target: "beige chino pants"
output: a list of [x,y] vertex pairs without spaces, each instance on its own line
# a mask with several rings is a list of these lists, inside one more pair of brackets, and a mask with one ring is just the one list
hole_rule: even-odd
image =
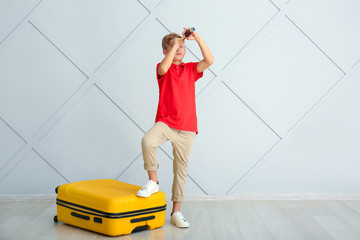
[[162,122],[157,122],[145,135],[142,140],[142,149],[144,162],[144,166],[145,170],[150,171],[156,171],[159,166],[157,160],[157,155],[156,151],[159,146],[169,140],[171,141],[173,148],[174,161],[173,162],[173,170],[174,176],[172,188],[172,196],[171,200],[175,202],[182,202],[184,198],[184,192],[186,181],[188,169],[188,160],[196,132],[184,131],[171,128]]

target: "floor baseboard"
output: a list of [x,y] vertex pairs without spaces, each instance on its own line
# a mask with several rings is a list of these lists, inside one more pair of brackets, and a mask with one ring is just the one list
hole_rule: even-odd
[[13,195],[0,195],[0,202],[9,201],[49,201],[56,200],[56,194],[31,194],[21,195],[15,194]]
[[317,193],[287,193],[285,194],[247,194],[225,195],[193,195],[189,194],[184,197],[186,201],[223,201],[230,200],[228,201],[245,200],[360,200],[360,194],[339,194]]

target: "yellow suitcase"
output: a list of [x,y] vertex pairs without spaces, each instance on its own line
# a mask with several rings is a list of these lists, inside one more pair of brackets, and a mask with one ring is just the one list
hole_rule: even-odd
[[142,230],[149,230],[163,226],[165,222],[165,213],[166,207],[165,194],[160,191],[147,198],[141,198],[136,196],[136,192],[142,187],[110,179],[102,179],[100,180],[93,180],[70,183],[62,185],[56,188],[57,196],[56,202],[57,204],[57,216],[53,217],[55,222],[60,221],[75,226],[111,236],[123,235]]

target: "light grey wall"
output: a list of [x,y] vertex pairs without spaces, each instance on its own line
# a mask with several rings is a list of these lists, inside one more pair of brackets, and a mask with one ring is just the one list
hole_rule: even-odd
[[[360,193],[360,187],[360,62],[360,2],[355,0],[310,1],[292,0],[233,0],[217,1],[127,0],[76,0],[1,0],[0,5],[0,194],[27,194],[52,193],[57,185],[74,181],[102,178],[112,178],[140,185],[146,181],[140,146],[141,138],[154,122],[158,98],[158,88],[155,76],[155,65],[162,60],[161,38],[169,32],[181,33],[184,26],[195,26],[214,54],[216,61],[198,82],[196,87],[199,130],[191,155],[186,193],[213,194],[265,193]],[[170,192],[172,180],[172,151],[170,143],[166,143],[158,152],[161,187],[166,193]],[[185,61],[198,61],[202,57],[196,42],[187,41],[187,55]]]

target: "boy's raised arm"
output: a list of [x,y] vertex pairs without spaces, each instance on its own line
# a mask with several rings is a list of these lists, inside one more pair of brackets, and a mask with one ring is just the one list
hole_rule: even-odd
[[[186,39],[191,40],[196,40],[200,48],[204,59],[199,62],[197,66],[197,71],[198,73],[202,72],[208,68],[209,66],[213,64],[214,60],[214,58],[208,47],[205,43],[200,35],[195,31]],[[185,29],[184,33],[187,29],[187,28],[183,28]]]
[[179,43],[178,38],[174,38],[176,39],[173,39],[171,48],[168,52],[165,50],[164,49],[164,53],[166,53],[164,58],[160,64],[158,70],[158,74],[161,76],[165,75],[166,73],[169,69],[172,63],[176,52],[179,47],[180,44]]

